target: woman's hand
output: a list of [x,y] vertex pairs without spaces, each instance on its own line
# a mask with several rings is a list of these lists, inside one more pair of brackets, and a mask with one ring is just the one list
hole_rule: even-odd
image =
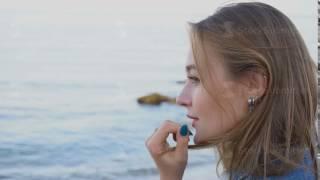
[[[187,164],[188,156],[188,143],[189,139],[188,134],[188,129],[186,125],[181,126],[177,123],[167,120],[162,124],[160,128],[156,129],[154,133],[146,140],[145,144],[149,151],[152,157],[155,162],[160,174],[160,180],[181,180],[185,169]],[[176,140],[177,144],[175,149],[170,148],[169,144],[167,142],[167,138],[171,132],[176,136]]]

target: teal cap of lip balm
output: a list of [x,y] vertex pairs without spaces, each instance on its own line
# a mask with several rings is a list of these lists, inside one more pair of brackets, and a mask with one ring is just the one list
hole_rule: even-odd
[[182,124],[182,127],[180,129],[180,135],[182,136],[186,136],[188,133],[189,132],[188,127],[185,123],[183,126]]

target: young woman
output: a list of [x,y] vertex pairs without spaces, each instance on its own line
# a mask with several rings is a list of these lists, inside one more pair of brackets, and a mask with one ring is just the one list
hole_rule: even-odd
[[[188,148],[215,146],[219,153],[220,160],[230,179],[318,179],[316,154],[317,138],[315,123],[316,119],[317,99],[317,82],[316,78],[317,68],[311,57],[301,36],[296,28],[286,15],[269,5],[257,2],[231,4],[217,10],[213,15],[197,23],[190,23],[191,50],[186,64],[187,80],[182,91],[176,100],[178,104],[185,107],[188,111],[187,116],[193,120],[193,127],[197,130],[194,137],[195,147],[188,146],[188,129],[186,125],[181,126],[173,121],[165,121],[146,141],[146,146],[157,166],[162,180],[177,180],[182,179],[188,157]],[[176,136],[177,146],[174,148],[170,147],[166,140],[171,132]]]

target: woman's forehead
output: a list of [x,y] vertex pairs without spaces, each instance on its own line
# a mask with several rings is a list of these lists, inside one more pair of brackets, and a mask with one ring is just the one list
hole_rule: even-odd
[[[221,56],[212,48],[205,46],[205,49],[207,49],[203,52],[201,53],[207,53],[205,54],[198,54],[202,57],[198,57],[201,59],[208,58],[207,60],[209,64],[216,66],[219,61],[218,59],[222,59],[222,56]],[[189,64],[195,64],[195,61],[193,51],[191,48],[188,52],[187,59],[186,58],[186,62],[187,66]]]

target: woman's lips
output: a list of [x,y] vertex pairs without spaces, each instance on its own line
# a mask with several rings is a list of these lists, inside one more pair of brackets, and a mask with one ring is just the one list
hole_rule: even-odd
[[191,119],[197,120],[199,119],[190,115],[187,115],[187,117]]
[[192,127],[195,127],[195,122],[199,120],[200,119],[189,115],[186,116],[191,119],[192,119]]

